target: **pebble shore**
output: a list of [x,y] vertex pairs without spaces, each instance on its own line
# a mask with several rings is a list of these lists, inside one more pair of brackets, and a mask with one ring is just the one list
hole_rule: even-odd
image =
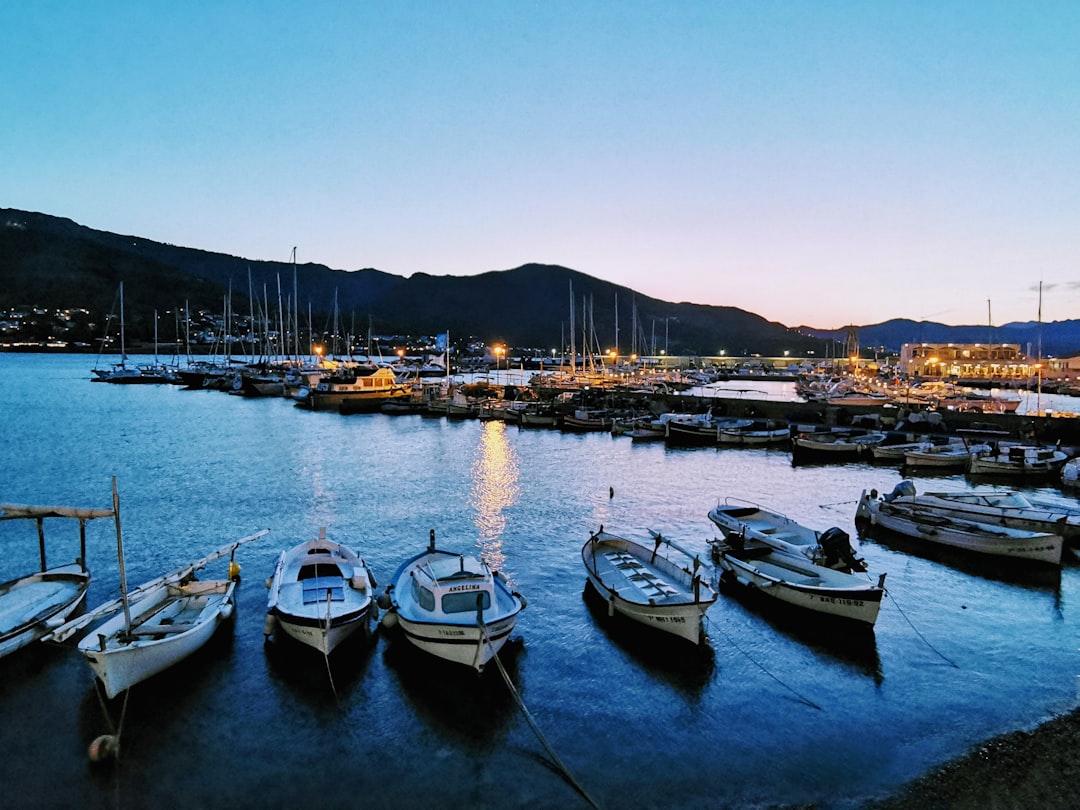
[[1027,810],[1075,810],[1080,804],[1080,708],[1054,718],[1030,731],[1018,731],[1002,735],[980,745],[966,755],[950,762],[909,784],[895,796],[865,805],[864,810]]

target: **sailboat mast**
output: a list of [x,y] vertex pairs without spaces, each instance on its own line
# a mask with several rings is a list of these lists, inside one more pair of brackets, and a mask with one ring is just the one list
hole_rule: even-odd
[[571,373],[572,376],[576,374],[576,344],[575,340],[576,322],[574,310],[574,297],[572,280],[569,281],[569,299],[570,307],[569,311],[570,319],[570,341]]
[[126,354],[125,333],[124,299],[123,294],[123,283],[121,280],[119,287],[119,302],[120,324],[121,360],[121,366],[125,363],[127,358]]

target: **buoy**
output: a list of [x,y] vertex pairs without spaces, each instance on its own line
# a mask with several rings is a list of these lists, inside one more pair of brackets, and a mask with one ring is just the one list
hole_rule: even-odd
[[383,627],[390,628],[396,627],[398,623],[398,617],[396,611],[388,611],[383,616],[380,623]]
[[275,616],[268,613],[264,623],[264,639],[269,639],[270,636],[273,635],[277,627],[277,621]]
[[376,598],[376,604],[384,610],[388,610],[391,606],[391,601],[388,593],[382,592]]
[[102,735],[93,740],[88,749],[88,756],[91,761],[96,763],[101,762],[117,757],[119,749],[119,738],[113,735]]
[[235,560],[231,560],[228,569],[228,579],[235,581],[239,581],[241,568],[239,564]]
[[613,486],[609,487],[609,498],[613,498],[614,492]]

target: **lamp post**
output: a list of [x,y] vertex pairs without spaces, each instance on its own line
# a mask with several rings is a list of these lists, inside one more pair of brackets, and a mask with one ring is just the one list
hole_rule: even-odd
[[505,354],[506,350],[504,346],[495,346],[494,351],[496,358],[496,385],[499,385],[499,375],[500,363],[502,355]]

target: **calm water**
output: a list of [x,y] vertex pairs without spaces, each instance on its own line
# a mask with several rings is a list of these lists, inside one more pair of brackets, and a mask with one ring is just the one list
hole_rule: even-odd
[[[605,808],[734,807],[815,803],[822,807],[855,808],[1000,732],[1031,727],[1078,702],[1080,579],[1073,557],[1060,574],[1033,574],[913,555],[888,538],[862,538],[859,548],[874,575],[887,571],[889,593],[872,636],[852,639],[821,632],[724,595],[709,613],[711,646],[698,652],[647,643],[588,599],[579,549],[597,526],[639,539],[655,528],[704,555],[714,530],[705,513],[723,495],[755,500],[820,529],[836,524],[853,535],[854,504],[862,488],[890,489],[900,478],[897,470],[860,464],[793,467],[786,450],[676,450],[603,435],[574,435],[444,419],[309,413],[277,400],[250,400],[171,387],[91,385],[88,357],[3,355],[0,502],[108,507],[111,475],[119,479],[129,582],[140,583],[264,527],[272,533],[237,553],[244,573],[235,623],[198,656],[133,690],[124,720],[121,763],[102,768],[87,764],[87,744],[110,729],[87,667],[73,649],[40,646],[0,659],[0,746],[5,794],[26,805],[64,807],[271,807],[316,804],[325,807],[586,807],[554,766],[493,667],[480,677],[439,667],[384,632],[335,652],[330,665],[307,649],[264,647],[265,582],[281,549],[316,535],[319,526],[361,551],[383,585],[403,559],[423,548],[433,527],[442,546],[480,550],[500,564],[530,603],[503,658],[524,703],[563,763],[595,801]],[[115,596],[118,581],[111,522],[90,524],[91,606]],[[38,545],[32,524],[0,523],[0,579],[35,568]],[[75,527],[54,521],[45,526],[57,561],[75,556]],[[1036,491],[1040,497],[1069,500],[1051,486]],[[962,488],[962,476],[932,482]],[[123,702],[107,707],[117,722]]]

